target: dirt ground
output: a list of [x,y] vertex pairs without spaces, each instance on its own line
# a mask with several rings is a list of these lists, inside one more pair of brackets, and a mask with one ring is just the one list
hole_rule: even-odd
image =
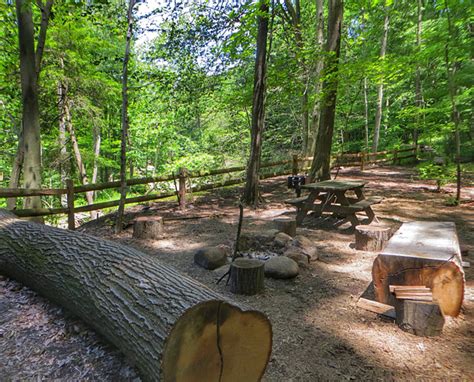
[[[452,221],[456,223],[460,243],[469,249],[470,257],[463,259],[473,263],[473,267],[466,269],[466,290],[462,312],[458,318],[447,320],[442,336],[431,338],[418,337],[401,331],[392,321],[356,307],[355,303],[371,281],[371,265],[377,254],[353,250],[354,235],[346,230],[330,227],[309,217],[297,232],[312,240],[319,251],[319,260],[300,270],[300,276],[290,281],[266,279],[264,294],[248,297],[232,295],[223,283],[215,285],[222,272],[205,270],[193,264],[193,255],[200,247],[223,244],[232,246],[236,231],[238,216],[237,201],[241,190],[237,188],[219,190],[195,200],[185,213],[177,211],[175,203],[152,203],[148,207],[136,206],[127,210],[129,220],[141,214],[156,214],[165,217],[165,236],[162,240],[146,241],[133,239],[131,225],[120,236],[112,233],[112,219],[106,216],[80,227],[80,231],[121,242],[147,252],[231,299],[242,302],[267,314],[273,326],[273,352],[263,381],[420,380],[474,380],[474,185],[463,190],[464,203],[458,207],[445,207],[448,193],[434,193],[434,185],[416,179],[415,172],[404,167],[371,168],[362,173],[354,170],[342,170],[337,179],[367,180],[366,195],[384,196],[384,202],[373,207],[378,217],[394,225],[413,220]],[[0,276],[0,381],[15,381],[24,380],[139,381],[136,371],[113,347],[108,345],[82,323],[14,281]],[[282,200],[294,196],[286,187],[284,177],[264,181],[263,194],[265,206],[255,211],[245,210],[244,229],[254,224],[271,227],[271,221],[276,215],[292,213]]]

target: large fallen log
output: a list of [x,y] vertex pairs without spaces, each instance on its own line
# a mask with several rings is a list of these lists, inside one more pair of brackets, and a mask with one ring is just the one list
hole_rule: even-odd
[[457,317],[461,309],[464,293],[464,273],[462,267],[462,262],[455,224],[451,222],[429,222],[419,221],[405,223],[389,241],[384,250],[378,255],[373,264],[372,273],[376,299],[379,302],[391,305],[395,305],[395,297],[390,291],[390,285],[409,286],[423,286],[432,290],[432,299],[438,303],[444,315]]
[[270,356],[272,344],[272,334],[270,322],[262,313],[228,303],[223,297],[154,258],[131,248],[83,234],[19,220],[5,210],[0,210],[0,272],[18,280],[58,304],[68,309],[87,323],[120,349],[137,367],[143,379],[147,381],[258,381],[262,376]]

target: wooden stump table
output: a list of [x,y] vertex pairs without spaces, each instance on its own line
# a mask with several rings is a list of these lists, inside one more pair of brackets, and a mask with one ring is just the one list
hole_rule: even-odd
[[390,291],[390,285],[424,286],[432,290],[432,297],[439,305],[443,314],[455,317],[459,314],[464,296],[464,275],[459,245],[454,222],[427,222],[419,221],[415,222],[404,223],[391,239],[385,248],[374,261],[372,271],[376,300],[384,304],[395,305],[395,297]]

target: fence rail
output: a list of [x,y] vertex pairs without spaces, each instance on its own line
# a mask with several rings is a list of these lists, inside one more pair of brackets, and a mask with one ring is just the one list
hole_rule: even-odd
[[[12,211],[19,217],[34,217],[61,214],[68,214],[68,229],[75,229],[75,213],[94,211],[119,206],[119,200],[95,203],[83,206],[75,206],[75,195],[79,193],[112,189],[120,187],[120,181],[74,186],[72,180],[67,180],[66,188],[48,189],[23,189],[0,188],[0,198],[39,196],[59,196],[66,195],[67,207],[28,209],[16,209]],[[234,167],[204,171],[191,171],[181,168],[178,173],[167,176],[150,177],[127,179],[127,186],[152,184],[153,183],[174,182],[176,190],[126,198],[125,204],[137,203],[161,199],[176,196],[181,209],[185,207],[187,193],[204,191],[244,183],[245,177],[233,178],[217,182],[192,186],[186,186],[191,179],[228,174],[245,171],[245,166]],[[359,166],[362,171],[366,165],[371,164],[391,162],[394,164],[398,163],[403,159],[416,158],[418,148],[412,147],[407,149],[383,151],[375,153],[346,153],[335,156],[332,161],[333,167],[342,166]],[[312,157],[300,157],[294,154],[291,159],[271,162],[261,164],[261,169],[267,169],[273,167],[284,167],[274,171],[263,172],[259,178],[263,179],[290,174],[296,175],[299,171],[309,169],[304,166],[312,161]],[[409,155],[399,156],[398,153],[413,152]],[[377,158],[388,154],[389,158]],[[290,164],[289,168],[284,168]]]

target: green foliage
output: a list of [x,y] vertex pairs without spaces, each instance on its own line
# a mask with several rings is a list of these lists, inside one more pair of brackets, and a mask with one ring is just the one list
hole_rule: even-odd
[[418,165],[418,170],[420,178],[423,179],[435,180],[437,184],[437,191],[440,191],[441,187],[446,184],[455,181],[456,177],[456,169],[455,165],[445,164],[437,164],[430,162],[426,162]]
[[[255,1],[215,1],[182,2],[153,9],[145,3],[137,15],[129,78],[129,114],[130,124],[128,148],[130,176],[166,175],[180,167],[197,170],[245,164],[249,155],[257,9]],[[385,95],[380,142],[381,150],[411,145],[417,133],[419,143],[429,145],[452,162],[455,158],[455,143],[444,55],[447,44],[456,89],[455,100],[460,114],[461,157],[469,160],[474,158],[472,121],[474,68],[471,49],[470,9],[467,1],[447,1],[454,30],[449,34],[444,2],[425,2],[422,10],[421,47],[416,46],[417,14],[416,2],[405,0],[395,2],[387,1],[346,0],[345,5],[333,152],[356,152],[365,149],[365,122],[364,78],[367,83],[369,145],[372,141],[378,83],[384,82]],[[97,164],[98,183],[118,179],[120,156],[121,79],[126,27],[126,10],[122,0],[82,2],[55,2],[39,81],[44,182],[45,187],[61,187],[61,169],[70,168],[69,176],[80,183],[69,136],[66,143],[68,154],[66,159],[60,161],[58,89],[60,83],[67,84],[71,118],[89,181]],[[300,41],[296,42],[297,31],[290,21],[287,2],[273,2],[267,80],[266,113],[262,160],[288,158],[295,152],[301,152],[303,143],[303,112],[307,111],[310,119],[323,94],[316,92],[318,83],[325,80],[316,78],[316,66],[324,57],[324,50],[316,45],[315,2],[301,2]],[[17,146],[21,123],[21,101],[15,7],[2,2],[0,9],[0,169],[4,176],[0,186],[7,186]],[[420,176],[445,182],[452,180],[452,166],[442,167],[429,164],[420,167]],[[390,23],[387,54],[384,59],[379,59],[385,7],[390,7]],[[416,102],[415,79],[420,74],[423,97],[422,106]],[[96,158],[93,148],[99,134],[101,138],[100,154]],[[99,200],[108,200],[117,196],[103,192],[98,195]],[[302,96],[305,91],[308,97],[307,110],[303,110]],[[35,6],[34,15],[37,26],[40,19],[40,10]],[[46,203],[57,208],[59,201],[44,198]]]

